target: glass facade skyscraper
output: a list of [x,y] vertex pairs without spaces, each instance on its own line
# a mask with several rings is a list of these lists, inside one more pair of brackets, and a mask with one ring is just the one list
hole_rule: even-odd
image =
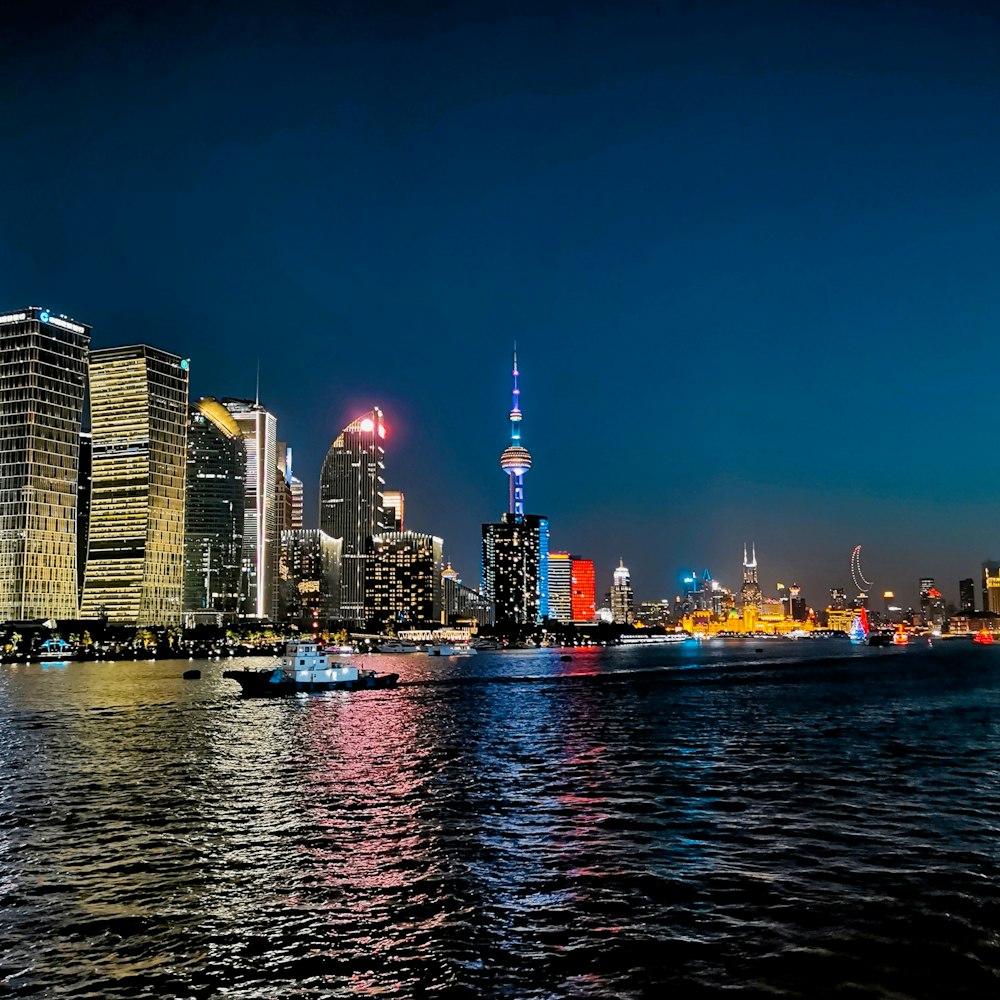
[[372,537],[392,527],[384,506],[384,441],[386,432],[382,411],[376,407],[355,419],[333,441],[323,463],[320,479],[320,529],[331,537],[343,539],[340,614],[345,619],[357,622],[369,618],[373,608],[367,592],[368,567],[371,557]]
[[634,600],[629,571],[620,559],[619,567],[614,570],[612,587],[610,593],[611,609],[613,622],[620,624],[631,624],[634,620]]
[[423,533],[408,531],[400,532],[390,531],[373,537],[372,556],[369,578],[369,588],[373,617],[389,622],[414,624],[419,623],[443,623],[443,594],[442,573],[443,543],[442,538]]
[[548,561],[548,575],[549,617],[562,622],[572,622],[572,556],[567,552],[551,552]]
[[320,529],[292,528],[281,532],[281,557],[279,567],[279,616],[284,620],[297,622],[302,629],[315,631],[326,627],[330,619],[338,617],[339,608],[342,541],[330,537]]
[[275,417],[256,401],[224,398],[223,403],[241,430],[246,451],[246,486],[244,498],[243,567],[243,597],[240,608],[242,616],[266,619],[273,617],[276,605],[277,571],[277,550],[280,543],[278,521],[278,491],[277,422]]
[[573,557],[572,562],[572,622],[593,622],[596,612],[595,589],[595,568],[592,560]]
[[535,625],[548,615],[548,559],[549,525],[547,517],[528,514],[518,515],[503,513],[500,523],[490,523],[482,525],[483,565],[483,595],[493,605],[496,622],[523,625]]
[[77,617],[78,604],[77,547],[77,496],[81,423],[85,391],[90,327],[34,307],[0,315],[0,621]]
[[240,606],[246,483],[246,453],[241,430],[230,412],[215,399],[203,398],[190,407],[187,448],[184,611],[216,611],[232,617],[238,613]]
[[184,531],[188,397],[188,363],[177,356],[142,344],[92,352],[90,360],[90,396],[92,443],[92,494],[88,555],[81,612],[82,617],[104,617],[116,623],[148,625],[180,624],[184,578]]

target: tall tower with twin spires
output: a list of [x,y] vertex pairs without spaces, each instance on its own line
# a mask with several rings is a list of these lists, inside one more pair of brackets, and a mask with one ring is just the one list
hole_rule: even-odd
[[740,593],[741,605],[745,608],[749,606],[755,607],[759,613],[762,609],[762,594],[758,579],[757,563],[754,543],[751,548],[752,555],[748,561],[747,549],[744,542],[743,573],[743,583]]

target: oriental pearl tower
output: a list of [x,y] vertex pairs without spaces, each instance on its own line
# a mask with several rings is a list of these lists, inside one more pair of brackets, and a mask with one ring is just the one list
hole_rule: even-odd
[[511,430],[511,444],[505,449],[500,457],[500,466],[509,475],[509,513],[518,516],[523,516],[525,512],[524,501],[524,476],[531,466],[531,456],[527,449],[520,445],[520,431],[522,416],[519,405],[519,398],[517,356],[515,343],[513,358],[513,379],[512,408],[509,414]]

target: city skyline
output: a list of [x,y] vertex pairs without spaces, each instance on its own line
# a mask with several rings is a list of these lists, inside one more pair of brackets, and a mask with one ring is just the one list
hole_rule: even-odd
[[[969,4],[759,5],[751,12],[721,1],[686,11],[582,5],[472,12],[447,3],[435,13],[367,11],[281,16],[253,4],[187,21],[183,6],[150,23],[125,8],[73,13],[45,25],[18,11],[12,24],[10,128],[19,151],[3,163],[0,291],[12,309],[28,301],[92,324],[95,350],[143,340],[191,360],[191,396],[252,398],[260,360],[260,399],[276,416],[306,487],[307,523],[313,522],[321,460],[336,430],[376,404],[386,412],[392,485],[405,491],[412,528],[445,536],[446,554],[467,582],[478,579],[479,525],[503,509],[495,458],[507,437],[495,414],[505,402],[511,344],[517,340],[533,460],[530,507],[550,517],[552,547],[594,558],[599,596],[623,557],[640,599],[671,596],[691,569],[738,588],[742,542],[755,539],[763,589],[795,581],[814,608],[834,585],[850,588],[849,552],[861,543],[874,584],[915,605],[919,577],[934,576],[948,601],[1000,548],[994,527],[1000,485],[969,428],[988,428],[998,295],[992,284],[999,143],[992,112],[1000,89],[997,17]],[[37,47],[73,52],[71,73],[40,75]],[[55,169],[55,150],[73,149],[72,167]],[[262,50],[275,73],[259,76]]]
[[[518,379],[521,374],[517,367],[516,352],[515,348],[513,375],[513,404],[509,417],[512,440],[518,443],[505,449],[501,457],[501,467],[509,480],[508,488],[510,509],[519,503],[523,508],[524,484],[524,472],[530,467],[531,459],[527,452],[520,445],[520,427],[523,416],[519,407],[520,391],[518,387]],[[856,561],[859,557],[861,545],[853,546],[847,571],[844,575],[848,581],[846,585],[842,581],[818,593],[815,598],[807,596],[801,600],[818,611],[827,606],[832,590],[843,591],[849,601],[855,593],[863,591],[871,596],[872,600],[879,598],[885,588],[878,581],[862,579],[865,585],[858,585],[857,574],[860,567]],[[194,398],[192,395],[189,400],[190,406],[195,410],[206,407],[231,412],[236,419],[251,418],[258,422],[264,417],[268,422],[268,439],[276,439],[277,429],[276,417],[258,400],[248,400],[225,398],[221,404],[212,396]],[[383,414],[377,406],[353,419],[349,425],[339,433],[327,453],[327,462],[343,441],[345,433],[366,429],[372,436],[372,445],[383,445],[388,434]],[[639,600],[668,600],[686,592],[689,574],[693,573],[695,577],[703,572],[711,572],[710,567],[697,567],[693,563],[686,566],[677,566],[675,575],[676,584],[668,587],[661,595],[648,594],[639,590]],[[613,568],[607,590],[602,590],[601,578],[598,573],[596,592],[598,606],[609,610],[613,600],[614,583],[617,579],[619,569],[623,564],[623,558],[619,557],[618,566]],[[744,588],[747,580],[747,566],[752,567],[752,583],[757,584],[756,542],[751,544],[752,557],[748,563],[746,543],[744,543],[742,569]],[[160,349],[144,345],[139,347],[129,346],[105,348],[91,347],[90,353],[99,357],[104,352],[143,350],[161,353]],[[764,596],[779,596],[789,585],[777,580],[771,583],[768,577],[761,586]],[[323,477],[328,473],[321,473],[321,484],[314,497],[316,504],[309,503],[309,491],[305,489],[306,508],[317,507],[315,520],[318,522],[323,519],[321,498]],[[937,577],[932,577],[938,586],[944,589],[946,603],[953,604],[957,608],[962,606],[961,596],[956,600],[952,600],[950,582]],[[735,594],[739,593],[739,588],[733,584],[725,571],[722,575],[714,574],[720,585]],[[33,307],[29,307],[25,310],[8,313],[10,318],[37,313],[47,317],[51,315],[50,311]],[[914,608],[919,607],[920,599],[910,601],[906,597],[906,583],[894,599]],[[284,463],[288,461],[288,455],[283,453],[281,461],[279,462],[276,448],[272,445],[269,450],[275,454],[274,467],[284,476]],[[62,324],[67,327],[78,326],[71,317],[63,315],[55,318],[54,322]],[[511,464],[509,458],[513,449],[525,456],[524,462]],[[249,430],[243,437],[249,450],[252,450],[256,435]],[[915,583],[921,598],[923,595],[923,583],[928,574],[921,574]],[[190,360],[177,357],[176,361],[183,364],[185,373],[189,372]],[[249,461],[249,467],[256,470],[258,476],[263,475],[263,467],[258,468],[256,461]],[[980,573],[986,565],[995,565],[994,561],[985,559],[980,562],[978,569]],[[256,544],[251,547],[254,553],[251,563],[259,558],[258,548]],[[263,597],[252,596],[251,603],[259,607]],[[967,582],[967,577],[955,581],[955,589],[958,593],[961,583]],[[386,493],[399,497],[403,491],[393,490]],[[266,588],[269,593],[276,587],[276,580]],[[251,595],[257,595],[257,588],[251,583]],[[280,544],[275,535],[274,547],[276,552]],[[788,559],[781,560],[779,552],[779,562],[783,565],[788,565]],[[789,580],[794,574],[785,572],[784,577]],[[829,574],[832,580],[836,575],[834,570]],[[255,515],[252,519],[248,509],[248,518],[255,522]],[[287,428],[282,426],[282,433],[287,434]],[[606,599],[602,605],[601,596],[602,592]],[[89,425],[85,419],[84,427],[89,430]],[[381,455],[385,450],[378,446],[378,450]],[[482,585],[485,581],[480,579],[477,585]],[[305,527],[315,528],[314,524]],[[436,529],[443,526],[435,524]],[[378,436],[374,433],[377,426]],[[86,327],[89,336],[90,327]],[[295,483],[302,483],[296,478]],[[801,589],[796,582],[795,587]],[[454,561],[449,558],[447,563]],[[303,499],[300,494],[299,501]],[[670,576],[668,571],[666,578]]]

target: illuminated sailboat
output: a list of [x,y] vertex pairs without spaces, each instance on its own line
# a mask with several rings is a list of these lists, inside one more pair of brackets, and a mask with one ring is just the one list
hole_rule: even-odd
[[866,609],[862,606],[858,611],[853,620],[848,634],[852,643],[859,644],[864,643],[869,635],[870,629]]

